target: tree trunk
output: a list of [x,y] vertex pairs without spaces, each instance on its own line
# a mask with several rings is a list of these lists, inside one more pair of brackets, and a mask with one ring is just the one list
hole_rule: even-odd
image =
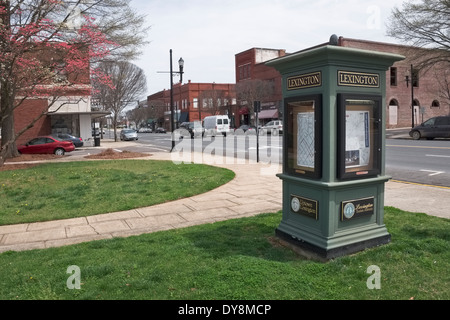
[[113,119],[114,136],[115,143],[116,142],[118,141],[117,134],[117,116],[115,112]]
[[0,101],[1,109],[2,120],[0,124],[1,130],[1,154],[2,160],[0,160],[0,166],[8,158],[18,157],[20,155],[17,149],[15,138],[14,121],[14,100],[11,92],[9,83],[5,80],[1,85]]

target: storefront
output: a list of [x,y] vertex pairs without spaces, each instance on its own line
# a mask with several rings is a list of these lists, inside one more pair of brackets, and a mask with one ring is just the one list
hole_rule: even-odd
[[65,113],[57,113],[50,115],[51,130],[50,134],[55,134],[64,133],[72,135],[78,137],[82,138],[86,146],[94,146],[94,140],[92,134],[93,122],[99,122],[100,118],[110,115],[109,112],[94,111],[96,112]]

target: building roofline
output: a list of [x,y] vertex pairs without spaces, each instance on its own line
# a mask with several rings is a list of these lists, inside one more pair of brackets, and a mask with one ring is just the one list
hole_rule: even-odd
[[273,48],[267,48],[257,47],[253,47],[248,49],[235,54],[235,56],[239,55],[246,52],[253,50],[263,50],[278,51],[282,51],[286,52],[286,49],[280,49],[282,48],[277,49]]
[[339,45],[340,45],[342,40],[354,41],[356,42],[372,44],[377,44],[393,46],[405,48],[411,48],[420,49],[424,49],[422,48],[411,45],[407,45],[394,43],[388,42],[377,41],[361,39],[352,38],[348,38],[341,36],[339,36]]

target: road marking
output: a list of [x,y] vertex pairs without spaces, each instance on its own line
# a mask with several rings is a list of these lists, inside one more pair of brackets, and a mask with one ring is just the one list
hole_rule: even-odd
[[446,158],[450,158],[450,156],[442,155],[430,155],[428,154],[425,156],[430,157],[439,157]]
[[408,182],[409,181],[396,180],[392,179],[391,182],[400,183],[416,185],[430,187],[435,187],[439,188],[446,189],[450,190],[450,187],[441,186],[435,185],[424,184],[420,183]]
[[142,144],[141,147],[148,148],[154,150],[160,150],[165,152],[169,152],[169,150],[162,148],[152,145],[146,145]]
[[446,172],[437,171],[429,170],[422,169],[424,170],[419,170],[422,172],[426,172],[430,173],[429,176],[433,176],[438,175]]

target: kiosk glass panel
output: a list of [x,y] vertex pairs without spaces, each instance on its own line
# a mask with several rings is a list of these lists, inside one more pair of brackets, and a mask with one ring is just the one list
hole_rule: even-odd
[[369,96],[346,95],[342,94],[339,98],[338,123],[338,150],[339,154],[338,159],[338,174],[340,179],[352,179],[377,175],[380,171],[381,147],[380,122],[379,118],[380,114],[381,98],[377,96],[367,97]]
[[308,96],[291,98],[286,101],[287,115],[286,119],[287,123],[286,127],[287,131],[287,147],[285,152],[286,166],[288,173],[298,176],[317,179],[321,178],[321,95],[315,95],[313,96]]

